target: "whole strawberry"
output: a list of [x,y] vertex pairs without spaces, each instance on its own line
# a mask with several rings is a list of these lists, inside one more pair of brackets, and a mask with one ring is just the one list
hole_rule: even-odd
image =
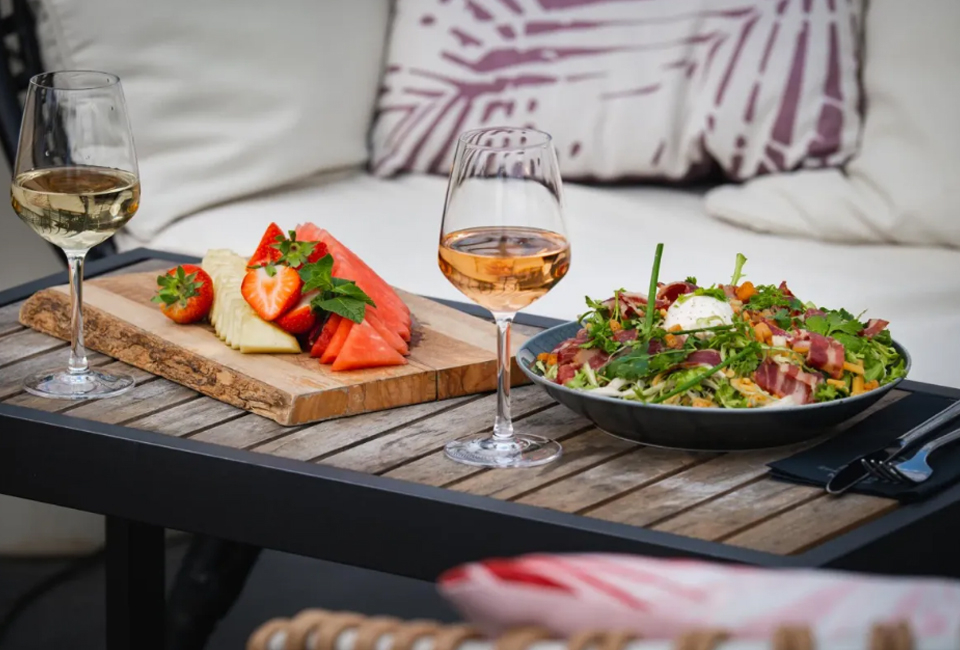
[[158,303],[162,312],[173,321],[181,324],[194,323],[206,317],[211,308],[213,300],[213,283],[208,274],[198,266],[190,264],[184,264],[171,269],[157,278],[158,290],[152,301]]

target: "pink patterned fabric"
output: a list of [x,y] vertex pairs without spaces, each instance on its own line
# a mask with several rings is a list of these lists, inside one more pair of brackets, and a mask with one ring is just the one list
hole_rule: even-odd
[[562,637],[587,629],[624,629],[642,633],[647,638],[672,638],[692,628],[717,627],[728,630],[735,639],[766,639],[783,624],[808,624],[820,643],[861,637],[874,623],[907,621],[918,638],[950,641],[939,647],[955,647],[960,637],[960,583],[946,579],[886,578],[812,570],[773,570],[681,560],[667,560],[630,556],[592,554],[588,555],[531,555],[511,560],[494,560],[464,565],[440,576],[440,590],[470,621],[493,635],[511,626],[532,624],[544,627]]
[[565,177],[611,180],[626,177],[683,179],[702,174],[716,162],[729,177],[743,179],[774,171],[841,165],[855,152],[860,127],[858,78],[859,0],[397,0],[388,61],[372,136],[374,173],[385,177],[404,170],[448,174],[458,133],[473,128],[502,125],[535,127],[553,133]]

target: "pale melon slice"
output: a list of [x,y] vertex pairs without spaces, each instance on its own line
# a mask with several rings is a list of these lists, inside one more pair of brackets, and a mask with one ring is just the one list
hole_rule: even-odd
[[239,348],[242,353],[297,353],[301,351],[296,338],[274,325],[263,320],[252,312],[242,315]]

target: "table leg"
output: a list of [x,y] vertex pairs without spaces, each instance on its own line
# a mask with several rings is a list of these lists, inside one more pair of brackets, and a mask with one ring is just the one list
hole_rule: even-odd
[[163,528],[139,523],[115,517],[106,517],[106,584],[107,650],[162,650],[164,627],[165,548]]

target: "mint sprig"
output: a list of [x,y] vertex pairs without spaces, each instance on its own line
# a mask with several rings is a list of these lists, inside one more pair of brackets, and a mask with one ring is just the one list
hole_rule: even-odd
[[302,292],[319,291],[311,301],[311,307],[316,310],[331,312],[358,323],[362,322],[365,316],[366,305],[376,307],[374,301],[351,280],[333,277],[332,270],[334,261],[332,255],[328,254],[316,262],[303,265],[298,271],[303,283]]

